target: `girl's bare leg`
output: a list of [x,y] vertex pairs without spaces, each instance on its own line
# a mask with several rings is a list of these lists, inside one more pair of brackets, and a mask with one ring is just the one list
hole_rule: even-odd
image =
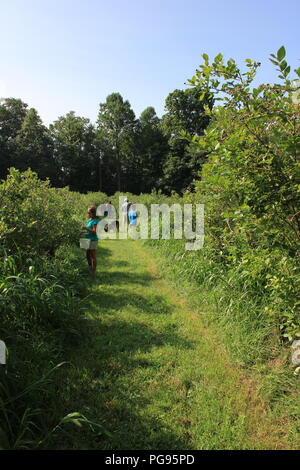
[[89,267],[89,268],[91,272],[93,271],[92,258],[92,250],[88,250],[90,249],[86,250],[86,254],[87,260]]
[[97,265],[96,252],[96,250],[90,250],[91,252],[91,267],[93,274],[95,274]]

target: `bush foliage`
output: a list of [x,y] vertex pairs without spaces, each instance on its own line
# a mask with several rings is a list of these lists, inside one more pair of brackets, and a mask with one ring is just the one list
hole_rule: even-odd
[[[184,248],[184,240],[169,240],[152,242],[165,256],[180,281],[192,281],[201,292],[214,297],[217,306],[213,319],[222,327],[228,327],[236,354],[249,364],[264,356],[269,347],[300,337],[299,297],[299,248],[300,226],[299,198],[300,192],[299,169],[300,118],[299,113],[299,80],[290,79],[291,68],[285,60],[286,50],[282,47],[270,58],[279,71],[280,84],[252,86],[260,64],[247,58],[245,72],[231,59],[225,62],[221,53],[212,60],[204,53],[204,61],[190,82],[202,100],[210,123],[202,135],[189,134],[183,130],[181,138],[188,141],[190,154],[201,157],[201,170],[192,190],[186,191],[182,198],[175,193],[168,197],[155,189],[149,194],[116,193],[110,198],[118,212],[120,196],[127,196],[130,201],[147,205],[176,202],[205,204],[205,244],[202,250],[187,253]],[[59,362],[63,362],[66,351],[85,331],[79,298],[84,293],[84,284],[71,246],[78,242],[80,226],[86,217],[86,207],[91,204],[98,205],[108,200],[104,193],[79,194],[64,188],[52,188],[48,180],[42,181],[30,169],[24,172],[11,168],[6,180],[0,183],[0,337],[7,345],[9,353],[8,365],[0,386],[0,448],[30,448],[40,446],[51,428],[56,429],[57,422],[47,415],[47,408],[53,401],[55,385],[49,378]],[[211,107],[220,99],[223,105]],[[300,78],[300,69],[296,69],[296,76]]]
[[[203,54],[204,62],[190,81],[190,85],[202,89],[202,97],[213,95],[216,102],[222,99],[222,106],[216,106],[212,111],[207,107],[206,111],[211,117],[210,124],[202,137],[189,136],[183,131],[182,138],[188,138],[193,145],[207,153],[207,161],[203,166],[193,192],[185,192],[184,201],[205,203],[205,245],[202,251],[185,257],[181,243],[177,243],[178,250],[182,252],[183,260],[188,259],[188,273],[202,282],[209,279],[220,284],[222,278],[226,286],[225,305],[234,305],[233,290],[255,302],[252,317],[254,325],[257,317],[263,318],[261,325],[273,324],[278,330],[279,336],[291,340],[300,335],[299,314],[299,257],[300,217],[299,154],[300,132],[299,81],[290,79],[290,68],[285,60],[285,50],[282,46],[271,59],[279,71],[280,83],[272,85],[264,84],[254,88],[252,84],[260,63],[246,59],[246,70],[242,71],[233,59],[225,62],[221,53],[210,62],[207,55]],[[300,77],[300,68],[294,72]]]
[[48,409],[54,406],[54,400],[57,392],[54,378],[56,370],[65,359],[68,348],[74,347],[83,336],[86,330],[80,300],[85,291],[82,274],[73,253],[72,244],[79,239],[79,229],[86,211],[85,201],[80,201],[81,196],[68,190],[50,188],[49,183],[39,180],[36,174],[29,170],[22,173],[12,167],[6,180],[1,183],[0,188],[1,209],[0,214],[0,337],[5,343],[8,350],[8,361],[5,371],[0,369],[1,376],[0,389],[0,448],[5,449],[37,448],[55,427],[62,417],[47,413]]

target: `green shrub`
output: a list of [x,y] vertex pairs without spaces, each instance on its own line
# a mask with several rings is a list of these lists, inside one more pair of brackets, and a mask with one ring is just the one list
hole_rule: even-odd
[[53,254],[60,245],[77,241],[79,234],[79,221],[75,218],[77,198],[66,188],[61,189],[51,188],[48,181],[41,181],[33,171],[29,170],[22,173],[11,167],[6,180],[0,184],[0,243],[11,252],[20,249],[27,253],[41,254],[48,253]]
[[56,371],[64,361],[69,348],[75,347],[86,333],[86,321],[82,313],[81,297],[85,295],[85,284],[82,272],[82,265],[78,260],[78,252],[69,246],[78,243],[80,228],[86,212],[86,202],[79,193],[71,193],[68,188],[58,189],[51,188],[48,181],[41,181],[30,169],[23,173],[11,168],[7,180],[0,184],[0,321],[0,337],[5,343],[8,349],[8,363],[0,381],[0,447],[7,449],[36,448],[57,425],[63,417],[49,412],[49,408],[55,409],[55,397],[57,392]]
[[[280,83],[275,85],[263,84],[250,89],[260,63],[246,59],[246,71],[241,70],[233,59],[225,62],[221,53],[210,62],[207,55],[203,54],[204,62],[190,81],[190,85],[202,88],[204,95],[211,95],[223,101],[223,105],[207,111],[211,116],[211,122],[203,137],[189,139],[209,155],[207,163],[203,165],[200,179],[195,182],[195,193],[186,193],[185,198],[192,201],[205,203],[205,244],[203,255],[206,260],[218,263],[225,279],[230,279],[231,288],[254,301],[267,326],[271,322],[283,336],[291,340],[300,335],[299,294],[299,239],[300,233],[299,202],[299,157],[300,133],[299,104],[293,98],[295,86],[290,74],[291,68],[285,60],[285,50],[282,46],[271,59],[279,71]],[[300,77],[300,67],[295,74]]]

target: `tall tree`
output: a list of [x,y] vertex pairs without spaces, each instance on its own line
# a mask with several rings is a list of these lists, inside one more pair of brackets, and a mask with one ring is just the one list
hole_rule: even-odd
[[15,162],[17,142],[16,141],[17,132],[21,129],[22,122],[26,114],[27,104],[19,99],[11,98],[7,98],[0,101],[0,178],[4,178],[7,173],[7,169],[11,166],[16,166],[16,160]]
[[200,98],[203,92],[198,87],[184,90],[176,90],[169,94],[165,103],[166,114],[162,118],[162,129],[164,133],[168,138],[169,150],[165,163],[164,170],[164,189],[168,192],[175,190],[181,192],[191,183],[197,174],[203,162],[205,154],[198,150],[197,152],[189,147],[189,143],[181,138],[181,132],[184,131],[191,136],[202,135],[209,122],[210,118],[205,112],[206,105],[211,109],[213,105],[213,99],[206,97],[200,101]]
[[109,141],[113,151],[116,171],[117,175],[117,188],[119,192],[121,189],[121,176],[123,172],[123,168],[128,152],[128,146],[130,143],[130,135],[134,130],[136,124],[135,115],[128,100],[124,101],[122,97],[119,93],[113,93],[108,96],[105,103],[100,104],[97,125],[98,123],[98,129]]
[[104,192],[109,195],[114,194],[117,190],[117,176],[115,163],[114,158],[114,151],[111,144],[110,140],[105,132],[98,129],[95,131],[96,137],[95,143],[96,147],[96,157],[94,161],[94,180],[95,190],[99,191]]
[[46,126],[44,126],[37,112],[34,108],[30,108],[26,113],[16,137],[16,142],[17,146],[16,153],[16,167],[24,172],[29,167],[34,171],[42,178],[49,177],[53,180],[55,177],[55,173],[54,162],[52,156],[53,151],[52,140],[49,131]]
[[163,133],[160,126],[160,120],[157,116],[154,107],[147,107],[141,114],[139,121],[138,144],[139,168],[138,176],[139,182],[139,188],[140,192],[149,192],[154,188],[159,189],[161,186],[161,178],[163,170],[163,163],[168,150],[168,140]]
[[93,126],[88,119],[82,117],[76,116],[74,110],[61,117],[50,125],[50,131],[53,139],[54,149],[54,159],[57,167],[58,175],[58,185],[63,186],[70,185],[70,189],[80,191],[87,191],[91,189],[91,172],[94,167],[94,163],[96,150],[95,145],[95,134]]

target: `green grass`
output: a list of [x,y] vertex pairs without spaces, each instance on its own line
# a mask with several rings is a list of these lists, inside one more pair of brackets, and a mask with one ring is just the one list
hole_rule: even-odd
[[289,434],[289,447],[300,446],[300,409],[299,376],[294,376],[294,368],[291,363],[291,352],[290,345],[287,341],[283,342],[278,330],[268,319],[264,313],[264,306],[270,306],[270,302],[258,290],[256,298],[248,294],[247,289],[241,288],[237,275],[231,276],[224,275],[215,263],[210,263],[209,258],[201,256],[195,257],[183,256],[179,245],[170,241],[162,243],[151,243],[147,242],[146,247],[150,254],[159,257],[159,268],[165,279],[172,284],[175,289],[188,300],[188,304],[192,308],[200,309],[204,314],[202,318],[206,325],[219,336],[221,342],[225,344],[233,362],[246,371],[248,375],[254,376],[259,393],[266,403],[272,415],[272,419],[282,423],[282,432]]
[[20,252],[2,258],[0,265],[0,287],[1,315],[0,338],[4,340],[7,348],[7,364],[0,367],[0,449],[28,449],[38,447],[39,442],[45,438],[64,416],[48,413],[55,398],[55,377],[60,367],[64,368],[63,362],[68,350],[74,350],[84,337],[86,321],[80,308],[80,298],[84,293],[83,277],[79,273],[75,260],[78,254],[65,245],[55,259],[39,258],[31,259]]
[[200,314],[205,305],[191,308],[186,300],[177,293],[173,285],[161,278],[157,266],[158,262],[142,242],[102,240],[98,252],[98,272],[95,278],[90,280],[89,296],[84,301],[89,331],[88,338],[65,359],[69,361],[68,366],[59,372],[60,378],[57,383],[59,398],[55,403],[54,414],[60,416],[73,411],[78,411],[98,425],[93,428],[86,425],[76,428],[69,423],[56,431],[47,445],[55,449],[96,449],[129,450],[150,449],[155,450],[292,448],[293,444],[287,437],[287,430],[269,412],[268,406],[259,396],[254,378],[245,374],[231,359],[220,337],[204,324]]

